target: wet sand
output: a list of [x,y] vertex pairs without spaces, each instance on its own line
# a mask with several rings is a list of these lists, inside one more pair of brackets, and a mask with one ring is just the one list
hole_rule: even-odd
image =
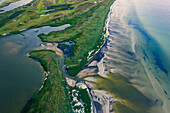
[[[150,99],[150,102],[152,105],[150,113],[169,113],[169,109],[170,105],[168,98],[168,94],[163,88],[159,82],[160,82],[158,78],[156,79],[153,73],[154,69],[155,68],[151,68],[151,64],[146,63],[146,60],[149,60],[149,58],[154,58],[147,52],[143,48],[139,48],[142,44],[147,46],[147,41],[144,41],[145,37],[140,34],[138,30],[134,29],[133,22],[134,21],[128,21],[128,16],[137,20],[137,17],[135,12],[135,8],[133,2],[134,1],[127,1],[117,0],[113,5],[109,14],[109,22],[108,27],[106,23],[106,25],[108,29],[107,34],[107,40],[105,45],[101,50],[99,54],[90,62],[95,62],[95,65],[91,66],[85,66],[83,70],[76,76],[80,77],[84,77],[88,75],[84,80],[91,81],[89,84],[93,90],[94,86],[92,83],[98,81],[93,76],[97,74],[101,76],[102,77],[106,77],[106,73],[109,71],[112,73],[118,73],[120,74],[129,80],[133,85],[136,88],[145,96]],[[165,73],[159,71],[159,73],[163,76],[167,76],[163,74]],[[103,56],[104,57],[99,57],[99,56]],[[146,53],[143,55],[141,54]],[[97,70],[98,72],[95,71]]]

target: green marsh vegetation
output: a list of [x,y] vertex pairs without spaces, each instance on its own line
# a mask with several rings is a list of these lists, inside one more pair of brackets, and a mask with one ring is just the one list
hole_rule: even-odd
[[[53,0],[35,0],[30,4],[26,5],[5,13],[0,14],[0,34],[9,33],[19,33],[20,30],[35,27],[45,26],[48,25],[53,26],[57,26],[70,23],[73,26],[62,31],[52,32],[47,35],[41,33],[39,36],[43,42],[60,42],[67,41],[71,40],[75,42],[75,46],[73,47],[73,51],[74,57],[65,57],[65,64],[69,71],[70,75],[76,75],[88,61],[87,57],[89,52],[93,49],[92,56],[93,56],[97,50],[101,47],[104,41],[104,37],[102,35],[106,17],[110,7],[115,0],[61,0],[57,2]],[[22,112],[50,112],[67,113],[71,112],[71,107],[69,102],[68,89],[65,82],[61,72],[59,71],[58,64],[58,60],[56,54],[52,51],[42,50],[40,51],[35,51],[30,53],[31,57],[40,61],[43,66],[45,70],[50,72],[50,76],[45,82],[44,86],[39,92],[34,94],[27,104],[23,109]],[[114,74],[108,73],[108,78],[96,77],[98,81],[97,83],[93,83],[96,85],[96,89],[100,89],[104,90],[113,95],[118,101],[113,105],[113,109],[118,113],[147,113],[148,109],[151,105],[146,97],[140,94],[140,92],[136,89],[124,78],[118,74]],[[50,11],[41,11],[45,9]],[[42,17],[42,14],[47,15]],[[93,2],[97,1],[97,3]]]
[[24,113],[55,113],[70,113],[71,111],[71,107],[68,92],[68,88],[66,87],[66,83],[63,77],[61,72],[59,71],[58,64],[58,60],[56,55],[54,51],[46,50],[41,50],[39,51],[34,51],[30,53],[30,57],[35,59],[39,61],[41,63],[45,70],[50,72],[50,74],[47,80],[45,81],[44,86],[38,93],[35,93],[27,103],[26,105],[21,112]]
[[[43,23],[47,22],[52,21],[55,19],[66,16],[66,15],[70,14],[75,11],[79,11],[78,9],[74,9],[78,6],[73,6],[74,5],[84,1],[85,0],[68,0],[63,3],[65,4],[58,4],[58,2],[54,3],[56,1],[52,0],[33,0],[32,2],[28,4],[21,7],[15,9],[11,11],[6,12],[2,14],[0,14],[0,21],[4,21],[3,24],[1,24],[0,33],[0,35],[7,33],[10,33],[16,31],[20,31],[20,30],[29,28],[34,27],[38,27],[43,25]],[[29,17],[31,18],[24,22],[20,21],[24,19],[21,18],[25,18],[24,16],[25,12],[28,7],[30,8],[30,11],[28,13]],[[16,11],[21,12],[19,11],[24,11],[16,16],[17,17],[9,18],[7,17],[14,14],[13,13],[17,12]],[[48,11],[42,11],[45,9],[50,10]],[[91,0],[89,1],[85,1],[88,2],[92,2]],[[52,7],[52,9],[48,9],[48,8]],[[46,16],[42,16],[43,13]],[[59,22],[57,22],[61,24],[63,23]],[[9,21],[5,21],[6,19]],[[69,6],[71,5],[74,7]]]
[[59,5],[60,4],[63,4],[64,2],[64,0],[58,0]]
[[[74,47],[73,48],[73,52],[74,56],[72,57],[66,57],[65,60],[65,64],[69,71],[70,76],[71,75],[76,75],[88,61],[87,56],[88,58],[88,52],[92,51],[93,49],[93,53],[90,55],[93,56],[103,43],[104,42],[104,38],[102,35],[103,29],[105,22],[106,17],[110,7],[114,1],[115,0],[71,0],[67,1],[65,0],[64,3],[60,4],[56,2],[55,5],[53,0],[36,0],[32,2],[32,5],[27,5],[6,13],[0,15],[5,15],[7,14],[9,15],[16,11],[20,11],[22,10],[24,12],[17,13],[17,16],[14,16],[6,21],[7,15],[5,19],[3,16],[0,19],[3,18],[3,22],[0,29],[0,33],[1,35],[5,33],[19,33],[20,30],[35,27],[45,26],[48,25],[53,26],[57,26],[70,23],[73,26],[63,31],[56,32],[52,32],[47,35],[42,34],[38,36],[43,40],[41,41],[52,42],[60,42],[72,40],[76,43]],[[27,15],[25,15],[25,11],[26,11],[29,6],[30,11],[29,9]],[[45,9],[50,11],[44,12],[40,9]],[[95,4],[94,1],[98,1]],[[46,16],[41,16],[43,14]],[[40,10],[42,11],[37,11]]]
[[42,9],[43,11],[43,0],[40,0],[40,1],[37,7],[37,10],[41,11]]
[[43,67],[45,71],[50,72],[50,74],[47,80],[45,81],[44,86],[39,92],[34,94],[22,110],[21,113],[70,113],[72,112],[71,107],[71,101],[73,101],[73,97],[68,93],[75,89],[79,91],[79,94],[77,98],[80,101],[82,101],[85,109],[86,113],[90,113],[91,109],[91,101],[87,91],[85,90],[87,89],[75,88],[71,88],[67,87],[66,83],[62,74],[59,70],[58,63],[58,59],[54,51],[48,50],[37,50],[39,51],[34,51],[30,53],[30,57],[34,59],[39,61]]
[[[43,40],[41,41],[54,42],[60,42],[72,40],[73,41],[76,43],[74,47],[73,48],[73,52],[74,56],[72,57],[66,57],[65,60],[65,64],[69,71],[69,74],[72,75],[76,75],[88,61],[87,57],[89,52],[92,50],[94,50],[93,54],[98,50],[103,43],[104,41],[104,37],[102,36],[103,28],[105,23],[104,22],[105,20],[110,7],[113,2],[113,0],[106,0],[96,4],[88,3],[84,3],[84,4],[77,7],[81,7],[84,10],[86,8],[88,10],[82,13],[80,15],[79,12],[74,12],[73,15],[73,17],[69,15],[66,18],[62,23],[69,23],[73,26],[63,31],[53,32],[52,32],[47,35],[43,34],[40,34],[39,37]],[[58,20],[56,20],[51,23],[54,25],[56,24]],[[77,16],[74,17],[74,14],[75,15]],[[92,6],[90,7],[87,6]],[[88,9],[87,8],[85,7],[88,7]]]
[[[91,100],[88,93],[86,89],[76,88],[78,87],[74,88],[70,88],[69,91],[70,89],[70,95],[71,93],[72,95],[72,90],[74,90],[78,91],[78,94],[77,99],[79,102],[83,102],[83,106],[84,106],[85,113],[91,113]],[[75,106],[76,102],[72,102],[72,106],[74,110],[75,107],[77,106]],[[70,96],[71,100],[73,100],[73,98],[71,94]]]
[[152,105],[152,104],[148,98],[143,95],[125,78],[119,74],[115,73],[109,73],[108,72],[107,77],[103,77],[99,76],[95,77],[97,80],[97,82],[91,82],[95,85],[95,89],[103,90],[107,92],[113,96],[113,97],[117,99],[118,100],[114,103],[113,104],[113,109],[114,109],[116,113],[149,113],[149,109]]

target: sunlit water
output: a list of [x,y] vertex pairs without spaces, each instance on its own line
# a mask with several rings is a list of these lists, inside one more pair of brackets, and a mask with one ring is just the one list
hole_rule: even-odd
[[[14,9],[27,4],[31,2],[32,1],[34,0],[21,0],[10,4],[9,5],[2,8],[0,8],[0,10],[3,10],[1,11],[0,12],[0,13],[4,13],[8,11],[10,11]],[[3,1],[5,0],[1,0]],[[0,2],[1,2],[1,1],[0,0]]]
[[27,54],[31,51],[39,48],[42,42],[38,36],[38,34],[43,33],[47,34],[51,31],[56,31],[63,30],[71,25],[69,24],[65,24],[65,25],[57,27],[53,27],[47,26],[39,28],[36,28],[24,31],[19,34],[12,34],[1,37],[0,38],[0,113],[19,113],[22,108],[26,103],[35,91],[37,91],[41,86],[43,78],[42,74],[43,70],[39,63],[28,57]]
[[6,0],[0,0],[0,2],[4,1]]
[[129,79],[135,86],[139,90],[146,96],[150,98],[153,105],[152,112],[157,113],[165,113],[163,112],[170,113],[170,86],[169,88],[170,82],[170,41],[170,1],[166,0],[160,1],[156,0],[116,0],[111,9],[109,16],[110,19],[108,28],[109,34],[108,39],[105,46],[101,51],[104,55],[104,56],[98,65],[103,65],[105,73],[108,70],[114,73],[119,73]]

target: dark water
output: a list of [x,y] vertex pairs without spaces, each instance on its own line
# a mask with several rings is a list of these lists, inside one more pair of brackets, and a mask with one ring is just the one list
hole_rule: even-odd
[[26,103],[33,93],[41,87],[43,76],[42,77],[43,70],[39,63],[35,61],[27,56],[27,53],[39,47],[42,42],[41,41],[37,36],[38,34],[43,33],[47,34],[51,31],[54,31],[63,30],[71,25],[67,24],[62,26],[56,27],[49,27],[49,26],[38,28],[33,29],[21,32],[20,34],[13,34],[5,36],[0,38],[0,113],[15,113],[19,112]]

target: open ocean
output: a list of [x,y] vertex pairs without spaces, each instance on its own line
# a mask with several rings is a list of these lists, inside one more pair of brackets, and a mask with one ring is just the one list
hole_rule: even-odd
[[160,1],[156,0],[116,0],[112,6],[109,16],[110,22],[109,20],[108,31],[109,34],[106,42],[106,46],[100,51],[105,55],[100,62],[100,64],[102,63],[105,70],[110,71],[114,73],[119,73],[127,78],[130,82],[134,84],[134,86],[146,96],[152,100],[153,106],[153,113],[170,113],[170,52],[170,0],[164,0]]

